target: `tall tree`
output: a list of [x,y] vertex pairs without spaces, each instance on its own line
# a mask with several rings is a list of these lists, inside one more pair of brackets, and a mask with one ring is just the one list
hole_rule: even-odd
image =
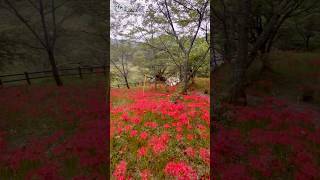
[[129,67],[130,59],[132,62],[133,53],[133,49],[131,46],[130,42],[127,42],[123,40],[113,40],[115,41],[111,47],[112,48],[111,53],[111,57],[110,62],[111,60],[112,65],[118,73],[116,74],[122,78],[126,85],[128,89],[130,89],[129,80]]

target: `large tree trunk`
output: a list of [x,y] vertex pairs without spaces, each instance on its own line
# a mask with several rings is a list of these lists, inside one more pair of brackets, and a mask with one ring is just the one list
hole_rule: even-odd
[[63,84],[60,78],[59,72],[57,67],[56,64],[54,54],[53,52],[49,50],[48,52],[47,50],[49,60],[51,65],[52,72],[56,83],[58,87],[59,86],[62,86]]
[[247,101],[245,92],[246,72],[246,64],[248,60],[248,45],[249,39],[248,35],[249,29],[249,15],[251,7],[251,0],[239,0],[239,35],[238,48],[237,57],[234,63],[233,62],[232,73],[232,84],[230,96],[230,103],[237,105],[246,105]]
[[[215,134],[214,129],[214,117],[216,116],[215,112],[215,103],[217,103],[213,100],[218,98],[214,97],[216,96],[214,86],[214,69],[216,64],[215,57],[215,40],[214,42],[215,29],[214,25],[215,22],[213,17],[211,13],[210,18],[210,41],[211,45],[209,46],[210,48],[210,142],[211,146],[210,147],[210,151],[212,152],[214,151],[214,147],[213,144],[215,143],[213,138]],[[211,155],[210,160],[210,167],[214,167],[213,159]],[[210,9],[213,9],[214,7],[212,0],[210,3]],[[210,173],[210,177],[215,177],[213,172],[211,169]]]
[[225,22],[223,28],[224,39],[223,40],[223,59],[225,63],[230,63],[231,61],[231,45],[229,35],[228,28],[226,24],[227,23],[229,22]]

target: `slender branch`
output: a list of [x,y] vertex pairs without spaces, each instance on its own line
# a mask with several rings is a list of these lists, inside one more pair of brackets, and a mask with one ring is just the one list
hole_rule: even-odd
[[39,0],[39,12],[41,19],[42,26],[44,34],[44,37],[47,49],[48,51],[49,49],[52,50],[52,46],[51,46],[49,37],[48,32],[48,31],[45,18],[44,11],[43,1],[41,0]]
[[170,25],[172,30],[172,34],[175,38],[180,48],[184,53],[185,54],[187,54],[187,52],[181,42],[178,36],[174,27],[173,20],[172,22],[171,14],[168,7],[167,0],[164,1],[164,2],[166,10],[166,14],[165,12],[164,14],[168,21]]
[[47,46],[40,37],[40,35],[34,30],[36,29],[33,29],[26,19],[22,16],[13,4],[8,0],[4,0],[5,2],[9,7],[12,11],[8,11],[11,12],[26,26],[35,37],[41,44],[44,48],[47,48]]
[[55,4],[55,0],[51,0],[52,10],[51,8],[52,12],[52,19],[53,23],[52,21],[53,26],[53,30],[52,41],[52,45],[50,46],[54,47],[56,40],[57,36],[57,32],[56,19],[56,13]]

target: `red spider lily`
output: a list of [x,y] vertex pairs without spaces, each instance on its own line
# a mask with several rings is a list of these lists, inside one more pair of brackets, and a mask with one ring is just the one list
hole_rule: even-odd
[[126,178],[126,173],[127,163],[125,161],[121,161],[116,167],[114,173],[113,171],[113,176],[118,180],[122,180],[126,179],[125,176]]
[[138,131],[136,130],[131,130],[130,135],[130,137],[135,137],[138,133]]
[[199,154],[203,161],[204,161],[209,164],[210,162],[210,151],[209,150],[204,148],[200,148],[199,153]]
[[151,174],[150,170],[146,169],[144,170],[140,173],[141,179],[142,180],[147,180],[151,178]]
[[140,158],[146,155],[147,153],[147,148],[145,147],[141,147],[143,148],[138,149],[137,153],[139,158]]
[[140,137],[142,140],[146,140],[148,137],[148,133],[146,132],[141,132]]
[[169,162],[166,166],[164,170],[164,171],[166,175],[175,177],[180,180],[184,179],[185,180],[190,180],[197,179],[197,174],[191,167],[187,165],[183,162]]
[[188,147],[188,149],[187,147],[185,151],[184,151],[188,156],[193,158],[195,155],[195,151],[192,147]]
[[[144,95],[138,90],[133,90],[127,91],[123,90],[122,93],[117,92],[111,97],[118,98],[123,98],[123,94],[126,94],[126,98],[132,100],[132,103],[115,107],[112,107],[112,114],[115,118],[110,122],[114,128],[110,127],[114,133],[112,140],[120,144],[127,142],[130,144],[134,144],[131,148],[125,149],[119,146],[121,156],[127,159],[129,163],[131,171],[127,176],[131,173],[137,178],[142,178],[135,175],[134,170],[140,172],[140,169],[145,169],[146,162],[151,163],[158,164],[157,159],[159,160],[164,156],[174,156],[177,152],[175,148],[171,145],[177,143],[176,148],[189,141],[193,141],[197,138],[209,141],[209,131],[208,114],[205,113],[209,111],[209,97],[204,98],[193,94],[183,97],[187,102],[180,100],[176,103],[170,102],[170,96],[165,93],[161,93],[153,91],[146,91]],[[207,154],[203,153],[204,160],[199,166],[194,169],[195,174],[198,170],[201,174],[199,179],[207,179],[209,172],[209,167],[207,161],[209,157]],[[129,137],[133,128],[139,131],[139,136],[138,141],[135,140],[128,142],[127,136],[121,136],[122,132],[117,133],[116,129],[121,129],[124,128]],[[194,160],[196,152],[193,144],[187,151],[178,152],[177,157],[189,154],[190,160]],[[130,114],[127,121],[123,121],[123,112]],[[153,172],[154,168],[149,171],[157,176],[158,172]],[[135,117],[141,117],[140,121],[134,121]],[[175,157],[166,157],[168,162]],[[183,174],[181,177],[177,176],[177,178],[184,179]],[[113,153],[117,157],[119,153]],[[128,150],[134,149],[133,153]],[[150,152],[150,156],[145,156]],[[158,158],[153,158],[155,154]],[[133,163],[133,158],[137,159]],[[197,128],[198,124],[201,129]],[[207,145],[206,149],[210,148]]]

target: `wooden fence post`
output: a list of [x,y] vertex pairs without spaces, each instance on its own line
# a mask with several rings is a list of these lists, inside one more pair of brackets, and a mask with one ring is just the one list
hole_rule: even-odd
[[144,76],[143,89],[143,97],[144,95],[145,88],[146,80],[146,73]]
[[26,79],[28,84],[31,85],[31,82],[29,76],[27,72],[24,72]]
[[82,67],[78,67],[78,70],[80,78],[83,79],[81,68]]

